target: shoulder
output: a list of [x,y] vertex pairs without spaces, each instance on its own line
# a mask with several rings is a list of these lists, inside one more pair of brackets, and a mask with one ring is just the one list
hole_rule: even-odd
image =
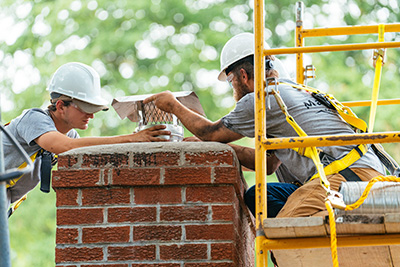
[[254,104],[254,92],[250,93],[249,93],[242,97],[237,103],[237,105],[245,105]]
[[14,125],[20,129],[24,128],[28,128],[32,131],[35,129],[39,129],[56,130],[54,122],[51,117],[47,110],[39,109],[40,108],[35,108],[33,109],[25,110],[20,116],[9,123]]
[[48,112],[45,110],[38,108],[31,108],[33,109],[24,110],[20,117],[22,118],[27,117],[39,117],[46,118],[46,117],[51,119],[51,118]]

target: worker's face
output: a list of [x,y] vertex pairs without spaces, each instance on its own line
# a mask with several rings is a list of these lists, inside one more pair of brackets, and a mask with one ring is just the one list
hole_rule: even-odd
[[247,94],[251,92],[251,90],[249,86],[241,79],[236,76],[233,72],[230,72],[227,77],[227,80],[233,89],[233,96],[236,102],[238,101]]
[[84,130],[88,128],[88,124],[90,119],[94,118],[94,114],[84,112],[77,106],[73,103],[69,103],[71,104],[67,107],[67,111],[65,114],[65,120],[70,126],[72,128]]

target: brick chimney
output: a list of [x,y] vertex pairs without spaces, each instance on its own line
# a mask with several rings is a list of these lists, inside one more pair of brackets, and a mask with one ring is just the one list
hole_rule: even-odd
[[92,267],[97,266],[124,267],[186,267],[211,266],[215,267],[238,266],[254,266],[254,224],[242,200],[245,187],[235,153],[228,145],[211,142],[184,142],[180,143],[142,143],[100,146],[75,149],[59,156],[58,170],[53,172],[53,187],[56,192],[57,203],[56,266]]

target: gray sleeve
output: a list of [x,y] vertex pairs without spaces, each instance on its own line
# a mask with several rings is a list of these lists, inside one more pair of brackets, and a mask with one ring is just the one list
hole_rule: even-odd
[[16,128],[19,136],[21,138],[29,145],[33,145],[34,140],[39,137],[45,133],[52,131],[57,131],[55,125],[50,116],[47,115],[44,111],[37,109],[32,109],[25,113],[25,114],[20,120]]
[[233,131],[247,137],[253,138],[255,133],[254,132],[254,94],[248,94],[238,101],[235,109],[221,119],[224,126]]

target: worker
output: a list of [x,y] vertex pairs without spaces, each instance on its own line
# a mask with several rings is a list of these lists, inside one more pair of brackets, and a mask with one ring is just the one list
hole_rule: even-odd
[[[155,105],[162,110],[175,114],[187,129],[202,140],[228,143],[246,137],[255,138],[255,127],[254,112],[255,107],[254,84],[254,36],[249,33],[242,33],[231,38],[225,45],[221,53],[221,70],[218,77],[219,81],[227,81],[233,88],[234,97],[237,102],[234,110],[217,121],[213,122],[191,111],[181,104],[170,92],[166,91],[149,97],[144,102],[154,101]],[[324,203],[326,191],[319,183],[319,179],[307,180],[317,172],[313,160],[292,149],[280,149],[275,151],[269,151],[267,172],[272,174],[281,163],[290,173],[290,179],[296,179],[302,186],[297,189],[289,196],[285,205],[277,217],[292,217],[320,215],[326,210]],[[287,79],[279,79],[279,74],[275,66],[276,59],[272,56],[266,56],[266,77],[273,77],[285,83],[276,86],[290,114],[308,135],[327,135],[354,134],[352,127],[340,118],[337,112],[324,105],[307,92],[294,88],[295,83]],[[341,182],[355,178],[365,181],[369,180],[384,173],[384,168],[375,154],[369,148],[364,155],[360,154],[359,159],[345,169],[352,173],[352,178],[346,178],[338,173],[329,176],[331,190],[338,190]],[[268,95],[270,107],[266,108],[266,133],[268,137],[279,138],[299,135],[288,122],[274,96]],[[331,146],[321,148],[325,154],[336,160],[355,150],[353,146]],[[282,177],[285,182],[292,182],[285,177]]]
[[[48,88],[51,97],[50,104],[47,109],[33,108],[25,111],[6,126],[6,130],[15,137],[17,141],[31,158],[35,159],[33,171],[8,182],[7,191],[8,204],[16,203],[38,184],[42,175],[50,176],[52,166],[44,166],[45,162],[51,162],[43,159],[76,148],[88,146],[120,143],[165,141],[157,135],[170,135],[169,131],[162,130],[166,127],[158,125],[136,133],[117,136],[103,137],[86,137],[80,138],[75,129],[84,130],[88,128],[89,120],[94,118],[94,113],[108,110],[107,101],[101,97],[100,77],[92,67],[76,62],[72,62],[63,65],[54,73]],[[9,138],[3,138],[4,162],[6,170],[16,168],[22,165],[24,161]]]

